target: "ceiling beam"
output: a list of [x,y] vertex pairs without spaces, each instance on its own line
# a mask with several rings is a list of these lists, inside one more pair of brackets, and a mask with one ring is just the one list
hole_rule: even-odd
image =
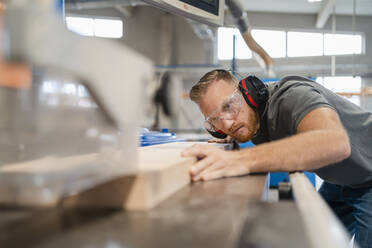
[[317,15],[316,28],[323,28],[331,14],[332,14],[334,5],[336,1],[334,0],[324,0],[322,6]]

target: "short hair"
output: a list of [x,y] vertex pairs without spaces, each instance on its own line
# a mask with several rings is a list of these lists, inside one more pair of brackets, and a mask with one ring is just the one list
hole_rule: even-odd
[[220,69],[215,69],[205,74],[191,89],[189,95],[190,95],[190,99],[198,104],[200,103],[201,99],[205,94],[208,88],[211,84],[220,80],[224,80],[226,82],[230,84],[238,85],[238,79],[233,75],[229,71]]

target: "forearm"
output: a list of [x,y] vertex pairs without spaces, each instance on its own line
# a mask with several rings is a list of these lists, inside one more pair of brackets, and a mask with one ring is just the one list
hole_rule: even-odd
[[313,170],[334,163],[341,161],[348,157],[350,154],[350,147],[348,138],[346,132],[335,131],[331,130],[315,130],[313,131],[305,132],[280,140],[259,145],[253,148],[243,150],[238,152],[242,163],[245,163],[251,173],[258,172],[281,171]]

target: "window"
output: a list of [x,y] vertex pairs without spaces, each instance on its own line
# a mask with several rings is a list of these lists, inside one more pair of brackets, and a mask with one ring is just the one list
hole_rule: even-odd
[[81,35],[88,36],[94,36],[94,27],[93,20],[92,18],[72,17],[66,17],[66,21],[67,27],[68,29]]
[[317,78],[316,82],[318,82],[327,88],[335,92],[342,93],[360,93],[361,91],[361,77],[343,76],[345,77],[339,76],[341,77],[327,77]]
[[317,82],[336,93],[338,93],[343,96],[350,101],[359,106],[360,104],[360,98],[358,94],[361,92],[361,77],[343,76],[345,77],[320,77],[316,79]]
[[67,82],[63,83],[51,80],[44,80],[41,85],[42,96],[42,101],[46,103],[46,105],[53,106],[58,106],[62,105],[64,106],[75,107],[77,106],[85,108],[97,108],[98,106],[91,97],[84,85],[73,83]]
[[91,36],[107,38],[121,38],[123,35],[123,25],[121,20],[107,19],[92,18],[78,17],[74,17],[70,16],[66,18],[66,23],[68,29],[81,35],[87,36]]
[[314,56],[322,56],[323,54],[323,34],[319,33],[301,32],[288,32],[288,57]]
[[356,54],[360,54],[362,51],[362,39],[361,35],[357,35],[337,34],[324,34],[324,55],[334,55],[351,54],[355,53]]
[[252,30],[252,35],[257,42],[270,56],[274,58],[285,57],[286,55],[286,34],[284,31],[262,30]]
[[233,58],[233,37],[235,34],[237,38],[236,41],[236,58],[241,59],[247,59],[252,58],[252,54],[250,50],[245,43],[238,29],[234,28],[219,28],[218,31],[218,58],[221,60],[228,60]]
[[[362,35],[334,34],[315,32],[301,32],[270,30],[266,30],[252,29],[252,35],[259,45],[263,47],[272,58],[289,57],[322,56],[326,55],[361,54],[363,42]],[[228,60],[233,58],[233,35],[237,35],[236,48],[236,58],[241,59],[248,59],[252,58],[252,53],[243,40],[238,29],[222,27],[218,29],[218,58],[221,60]]]
[[123,25],[121,20],[116,20],[98,19],[94,19],[94,26],[95,36],[99,37],[114,38],[121,38],[123,35]]

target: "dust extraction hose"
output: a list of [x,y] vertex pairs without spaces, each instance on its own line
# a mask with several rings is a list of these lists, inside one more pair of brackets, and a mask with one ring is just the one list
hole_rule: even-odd
[[240,3],[236,0],[226,0],[226,4],[228,7],[234,19],[235,24],[240,31],[241,34],[248,47],[255,53],[263,60],[266,71],[270,76],[274,76],[273,67],[273,61],[269,54],[255,41],[251,33],[251,29],[249,25],[249,21],[246,13],[243,9]]

